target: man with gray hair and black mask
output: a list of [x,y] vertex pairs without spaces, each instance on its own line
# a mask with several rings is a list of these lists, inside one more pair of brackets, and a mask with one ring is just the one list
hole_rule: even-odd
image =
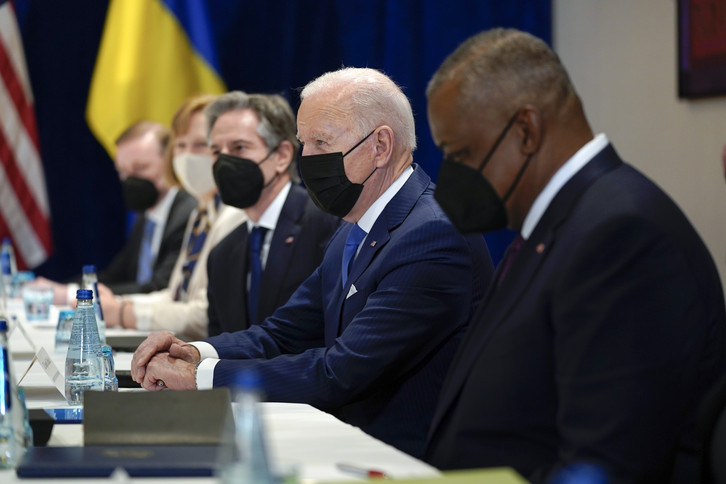
[[295,160],[299,145],[295,132],[295,119],[288,102],[279,95],[251,94],[235,91],[219,96],[206,107],[204,113],[207,120],[209,146],[216,160],[213,166],[214,179],[223,202],[244,210],[248,217],[247,222],[234,230],[211,251],[208,260],[208,336],[245,329],[262,321],[287,301],[289,297],[321,262],[325,246],[339,224],[339,219],[318,209],[303,188],[299,186]]
[[300,165],[302,177],[315,203],[324,210],[346,220],[327,246],[322,263],[281,308],[257,326],[189,345],[168,334],[153,335],[137,350],[132,363],[132,376],[147,389],[171,388],[190,389],[233,384],[237,374],[245,369],[258,371],[268,400],[311,404],[414,456],[420,457],[442,380],[478,300],[489,282],[493,267],[482,235],[461,237],[433,199],[433,183],[420,167],[412,164],[415,145],[414,119],[408,99],[393,81],[377,70],[347,68],[321,76],[303,89],[298,117],[298,138],[304,145]]

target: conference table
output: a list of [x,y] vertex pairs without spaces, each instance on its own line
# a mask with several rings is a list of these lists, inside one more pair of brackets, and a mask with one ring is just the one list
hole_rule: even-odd
[[[351,426],[326,413],[305,404],[297,404],[266,402],[261,405],[271,467],[284,474],[294,473],[301,483],[360,481],[364,479],[348,470],[341,470],[339,464],[344,463],[364,469],[376,469],[395,479],[422,478],[434,478],[442,476],[436,469],[368,435],[356,427]],[[25,392],[27,408],[32,409],[68,408],[65,398],[53,382],[52,376],[56,370],[62,374],[54,379],[62,378],[65,354],[54,349],[55,329],[59,308],[52,307],[48,321],[26,322],[20,303],[12,300],[9,305],[10,313],[14,315],[9,341],[12,364],[16,379]],[[63,424],[55,423],[47,446],[83,446],[83,424]],[[29,482],[78,482],[78,479],[22,479],[17,477],[14,470],[0,470],[0,483]],[[130,478],[116,475],[116,479],[83,479],[82,482],[164,482],[178,482],[180,479],[156,478]],[[114,356],[117,371],[130,369],[131,353],[116,352]],[[107,329],[107,338],[119,335],[143,335],[143,333],[126,330]],[[183,482],[206,483],[219,482],[214,477],[204,478],[185,478]],[[53,364],[44,369],[35,355],[46,353]],[[146,391],[142,389],[124,388],[119,391]]]

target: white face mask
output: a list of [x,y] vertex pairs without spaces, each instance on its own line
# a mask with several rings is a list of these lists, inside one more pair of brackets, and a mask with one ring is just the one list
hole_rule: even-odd
[[191,153],[185,153],[173,158],[173,167],[178,178],[183,188],[192,195],[197,198],[215,189],[216,185],[214,180],[212,167],[214,158],[210,156]]

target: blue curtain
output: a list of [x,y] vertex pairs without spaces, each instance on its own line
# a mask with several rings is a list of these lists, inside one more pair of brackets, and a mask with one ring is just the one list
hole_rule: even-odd
[[[551,42],[551,2],[546,0],[323,0],[213,0],[209,4],[222,77],[230,89],[283,94],[297,109],[299,88],[318,75],[343,66],[365,66],[381,69],[403,87],[413,104],[419,147],[413,158],[435,179],[442,157],[430,138],[426,117],[425,86],[435,69],[457,45],[474,33],[496,26],[520,28]],[[88,89],[107,9],[108,1],[83,2],[83,8],[70,8],[66,2],[49,2],[42,0],[15,0],[35,99],[41,148],[51,204],[54,244],[54,255],[36,272],[58,280],[78,273],[82,264],[94,263],[103,268],[123,244],[125,215],[119,183],[111,161],[89,131],[84,118]],[[512,236],[506,231],[486,236],[496,262]]]

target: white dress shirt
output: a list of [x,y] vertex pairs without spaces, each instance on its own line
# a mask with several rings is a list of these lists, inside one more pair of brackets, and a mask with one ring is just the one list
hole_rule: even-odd
[[566,162],[560,167],[537,197],[531,207],[524,220],[521,231],[522,238],[527,240],[554,198],[563,186],[593,158],[609,144],[609,142],[605,134],[599,134],[582,147]]
[[[247,223],[248,234],[257,226],[259,226],[267,229],[261,248],[260,257],[263,271],[265,267],[273,235],[275,229],[282,209],[292,186],[292,182],[288,182],[281,190],[262,214],[257,224],[248,218]],[[248,273],[248,288],[249,286],[249,271]]]

